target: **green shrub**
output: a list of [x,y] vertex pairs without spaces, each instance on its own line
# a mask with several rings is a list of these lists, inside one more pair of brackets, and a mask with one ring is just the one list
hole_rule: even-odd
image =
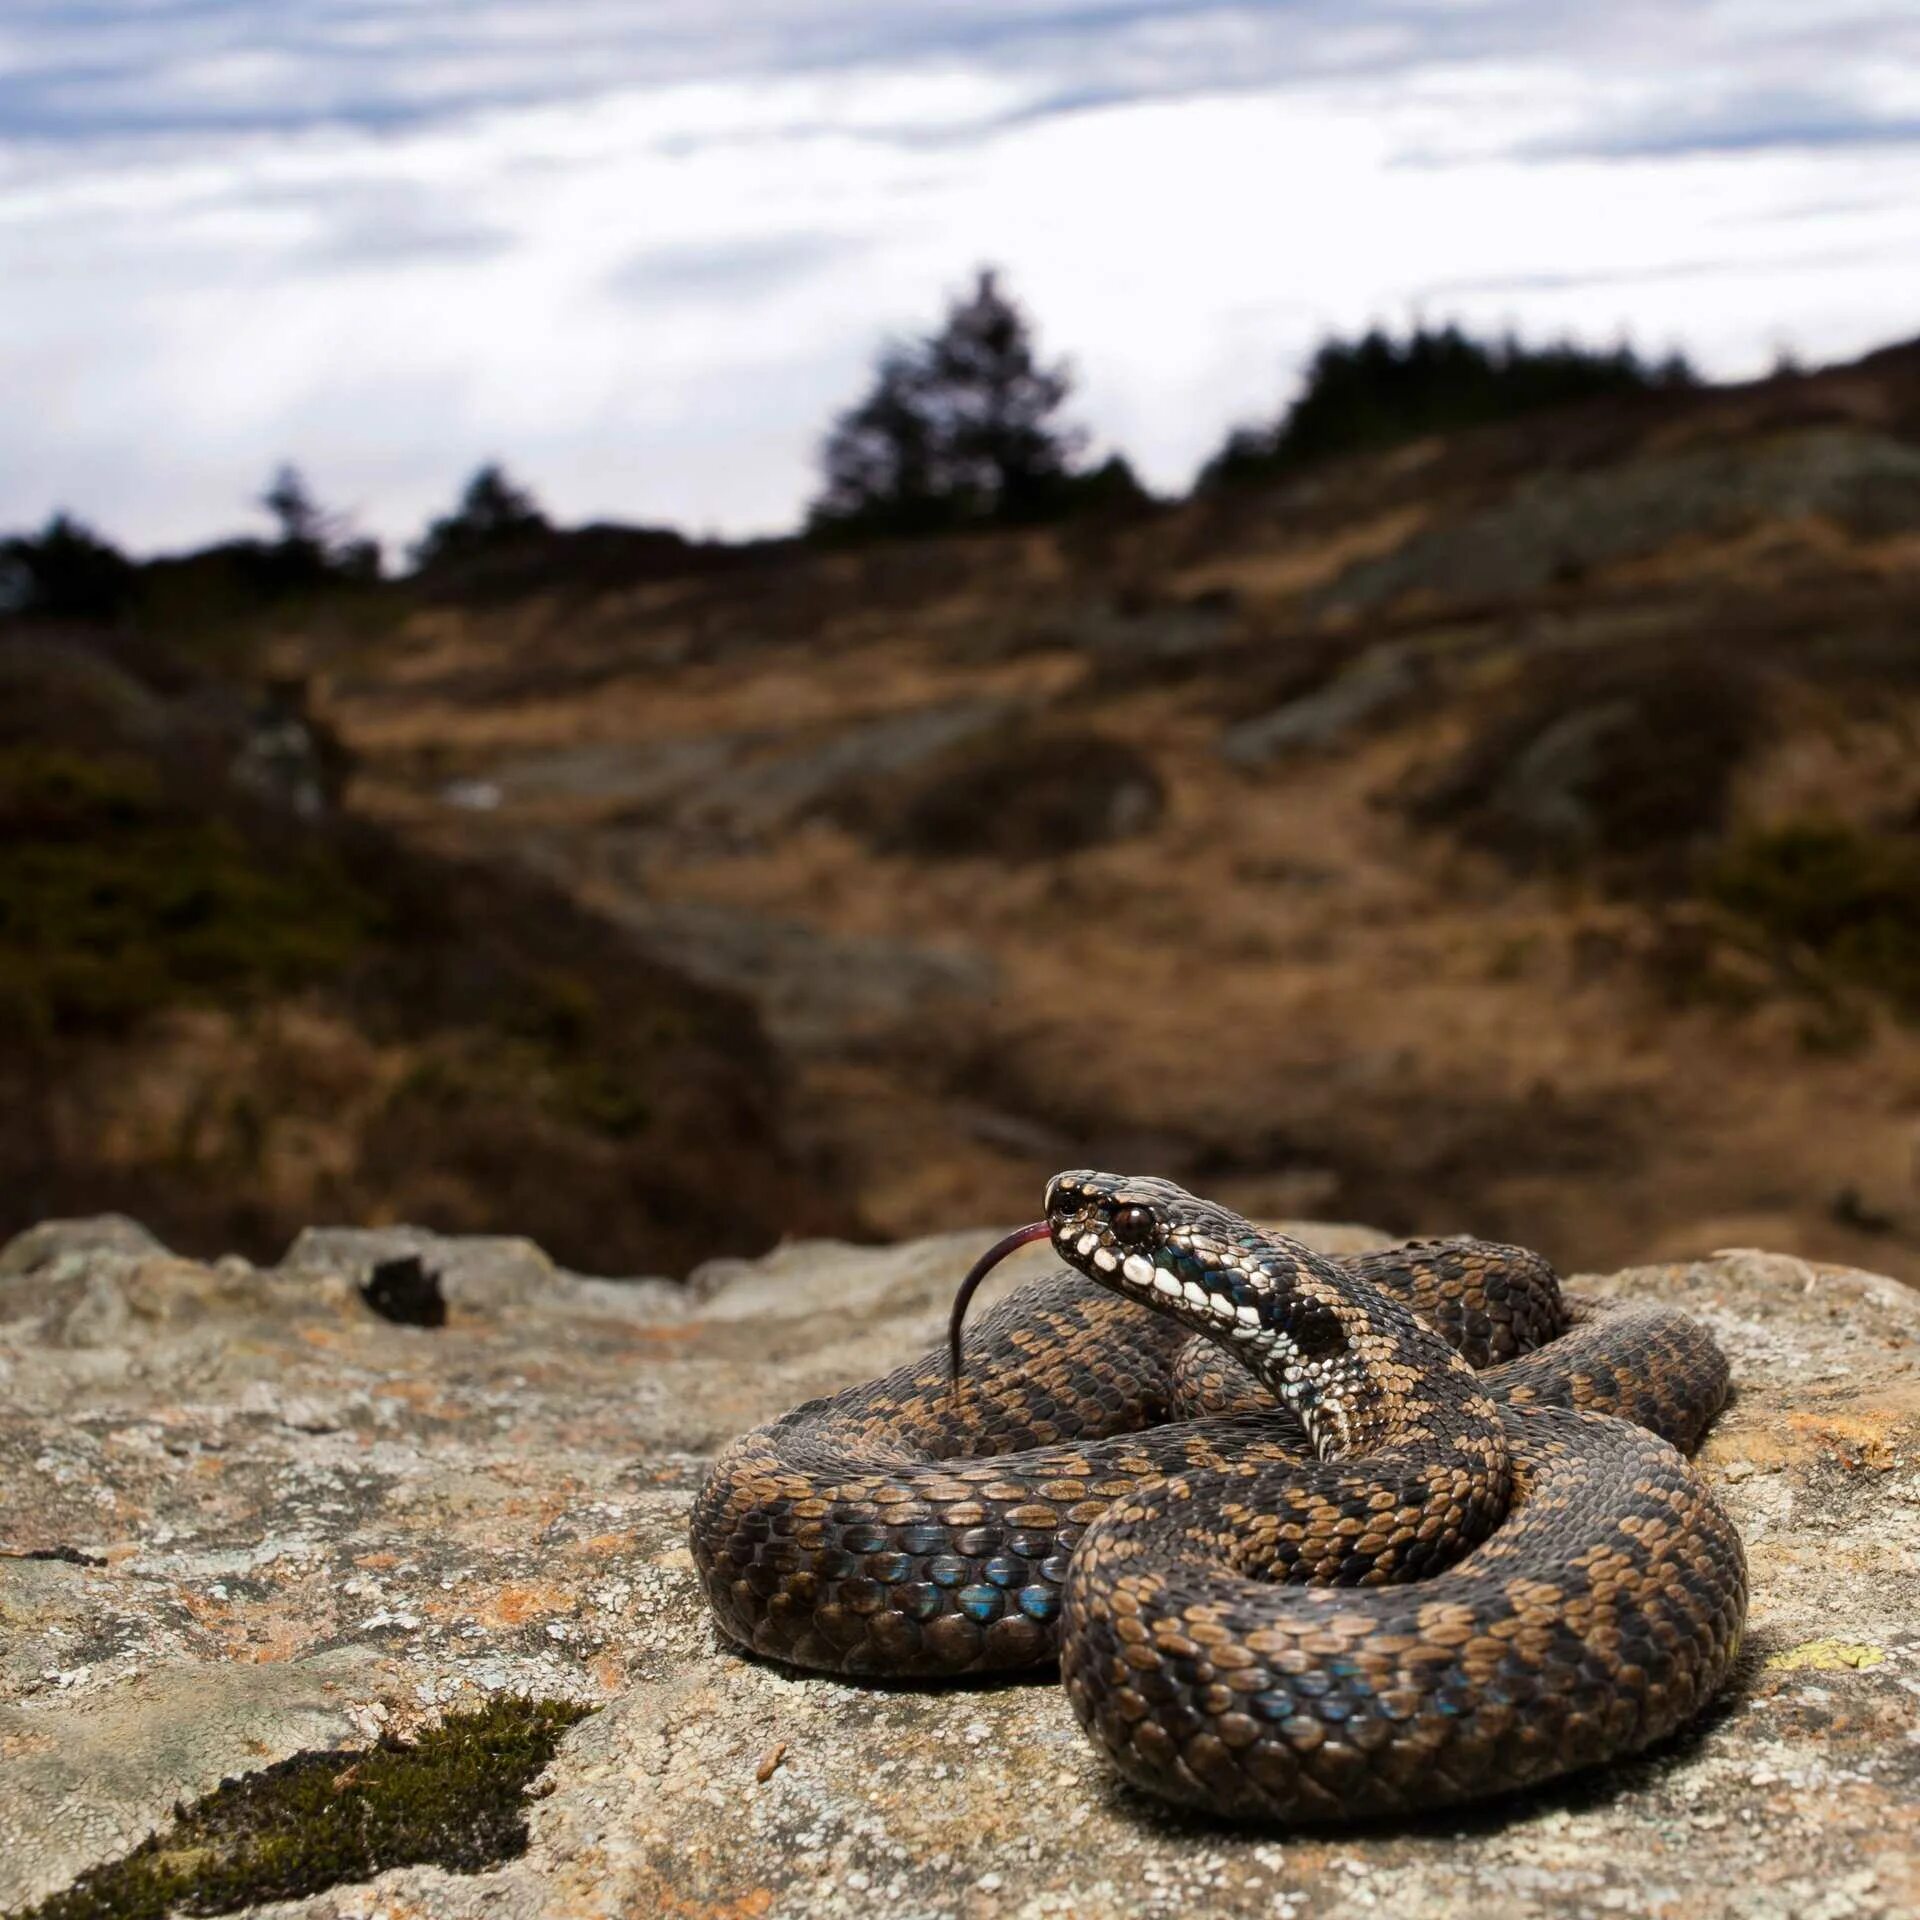
[[151,766],[131,756],[96,757],[27,746],[0,753],[0,1020],[35,1031],[120,1027],[164,1006],[188,1000],[244,1000],[334,975],[352,961],[379,924],[379,910],[317,842],[286,850],[255,846],[230,821],[171,804]]
[[1805,951],[1837,974],[1888,996],[1906,1013],[1920,1016],[1920,847],[1909,837],[1865,831],[1834,822],[1800,821],[1749,836],[1725,853],[1709,875],[1708,892],[1719,904],[1755,924],[1774,940]]

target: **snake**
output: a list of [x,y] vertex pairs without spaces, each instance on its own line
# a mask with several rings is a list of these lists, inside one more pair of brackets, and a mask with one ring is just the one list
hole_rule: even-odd
[[[927,1680],[1055,1666],[1080,1726],[1126,1782],[1174,1803],[1224,1817],[1286,1826],[1371,1821],[1503,1795],[1641,1751],[1691,1721],[1721,1688],[1738,1654],[1748,1595],[1738,1531],[1688,1458],[1729,1395],[1729,1369],[1706,1328],[1662,1302],[1597,1302],[1566,1290],[1542,1256],[1481,1240],[1429,1240],[1338,1259],[1156,1178],[1077,1170],[1047,1182],[1044,1218],[997,1241],[960,1284],[946,1346],[877,1379],[804,1404],[724,1447],[695,1491],[689,1543],[725,1640],[779,1663],[841,1675]],[[962,1324],[975,1287],[1009,1254],[1044,1239],[1064,1265],[1012,1291],[968,1330]]]

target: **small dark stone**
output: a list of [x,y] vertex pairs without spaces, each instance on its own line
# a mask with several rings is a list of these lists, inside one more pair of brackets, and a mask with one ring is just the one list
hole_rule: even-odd
[[447,1320],[447,1306],[438,1272],[429,1271],[416,1254],[379,1261],[359,1292],[370,1309],[392,1323],[429,1328],[443,1328]]

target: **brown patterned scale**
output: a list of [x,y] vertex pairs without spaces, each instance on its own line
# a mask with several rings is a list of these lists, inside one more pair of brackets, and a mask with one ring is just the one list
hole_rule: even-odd
[[991,1251],[962,1293],[1012,1246],[1047,1236],[1069,1268],[1014,1291],[974,1328],[957,1381],[943,1353],[805,1406],[737,1440],[715,1461],[694,1502],[692,1548],[720,1625],[739,1643],[796,1665],[849,1674],[936,1676],[1059,1664],[1081,1724],[1128,1778],[1169,1798],[1236,1816],[1321,1821],[1441,1805],[1513,1788],[1643,1747],[1691,1716],[1726,1674],[1745,1618],[1745,1565],[1733,1528],[1677,1448],[1696,1446],[1727,1392],[1726,1365],[1703,1328],[1670,1309],[1576,1301],[1535,1254],[1473,1241],[1428,1242],[1335,1262],[1160,1181],[1086,1172],[1049,1182],[1047,1219]]

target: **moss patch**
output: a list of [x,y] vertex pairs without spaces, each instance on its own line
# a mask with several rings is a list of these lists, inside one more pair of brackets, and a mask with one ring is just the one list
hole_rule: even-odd
[[386,1738],[369,1751],[303,1754],[222,1787],[177,1812],[174,1823],[119,1860],[92,1870],[16,1920],[158,1920],[169,1911],[217,1915],[268,1901],[303,1897],[405,1865],[430,1864],[472,1873],[525,1852],[525,1791],[551,1759],[561,1734],[592,1709],[569,1703],[507,1696],[475,1712],[450,1717],[409,1744]]

